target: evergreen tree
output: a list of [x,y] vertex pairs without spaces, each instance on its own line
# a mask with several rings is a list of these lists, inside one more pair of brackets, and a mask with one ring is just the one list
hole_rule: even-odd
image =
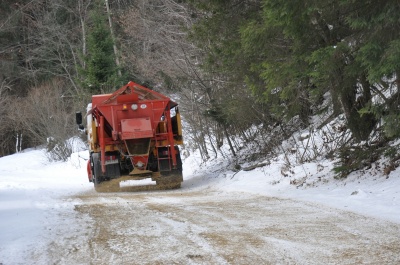
[[374,1],[364,1],[358,0],[356,1],[344,2],[344,6],[351,11],[347,19],[350,26],[354,31],[354,38],[358,47],[355,58],[365,76],[364,83],[370,84],[370,89],[376,96],[374,103],[366,106],[361,112],[367,115],[375,115],[377,119],[383,119],[385,131],[388,137],[400,136],[400,94],[398,89],[400,85],[400,6],[397,0],[387,0],[378,2]]
[[[325,93],[330,92],[333,108],[336,115],[344,112],[348,127],[356,140],[367,140],[379,120],[384,119],[386,135],[395,136],[400,134],[398,128],[400,97],[397,88],[400,84],[400,58],[399,21],[400,7],[396,0],[386,0],[382,2],[355,0],[348,1],[338,0],[323,1],[311,0],[289,1],[274,0],[216,1],[207,0],[199,1],[190,1],[200,12],[196,13],[198,22],[192,32],[192,38],[206,54],[206,59],[202,65],[206,72],[225,77],[225,84],[217,84],[230,94],[235,91],[234,87],[244,87],[244,80],[261,102],[267,103],[273,117],[289,119],[298,115],[305,124],[315,107],[321,103]],[[212,110],[225,104],[227,97],[220,99],[213,97],[210,101]],[[228,120],[231,113],[224,107],[221,116]]]
[[334,108],[338,113],[343,111],[348,121],[348,126],[357,140],[366,140],[376,123],[374,116],[369,113],[362,115],[359,112],[371,103],[371,85],[365,77],[365,71],[355,57],[359,47],[356,37],[358,32],[351,28],[347,20],[348,14],[352,12],[352,5],[346,5],[339,1],[312,1],[308,0],[294,1],[264,0],[261,20],[257,19],[252,20],[241,30],[244,51],[251,54],[263,51],[264,58],[254,64],[252,68],[263,79],[263,83],[249,83],[255,92],[262,94],[265,99],[277,113],[282,113],[289,118],[299,114],[303,121],[311,114],[308,107],[318,103],[324,93],[330,90],[333,100]]
[[110,29],[107,23],[107,18],[102,7],[99,3],[91,14],[91,22],[88,30],[87,45],[87,54],[84,58],[85,63],[85,67],[82,71],[83,81],[83,86],[92,94],[110,92],[123,85],[126,80],[119,76],[118,73],[119,68],[116,64],[115,55],[113,48],[114,41],[111,35]]
[[260,121],[255,109],[263,109],[257,105],[256,100],[250,93],[245,83],[245,78],[251,76],[255,79],[259,78],[253,75],[251,68],[252,62],[258,60],[260,54],[256,54],[251,55],[243,53],[240,36],[240,29],[250,18],[255,17],[261,8],[260,1],[249,0],[243,1],[238,0],[232,1],[209,1],[191,1],[198,11],[199,21],[193,28],[190,35],[190,39],[198,45],[203,50],[205,55],[201,63],[202,70],[209,75],[209,86],[206,90],[206,96],[208,99],[208,107],[205,113],[207,117],[211,118],[221,126],[225,127],[230,126],[230,130],[233,131],[238,128],[246,128]]

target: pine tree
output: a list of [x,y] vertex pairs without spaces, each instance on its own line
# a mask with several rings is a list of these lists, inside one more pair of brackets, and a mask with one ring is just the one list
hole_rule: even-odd
[[82,85],[92,94],[110,92],[121,86],[126,81],[118,75],[119,68],[116,64],[114,49],[113,50],[114,41],[111,35],[110,29],[108,25],[107,18],[101,5],[99,4],[93,11],[91,14],[91,23],[88,30],[87,43],[87,54],[84,58],[85,63],[85,67],[82,71],[83,80]]
[[356,54],[360,47],[357,37],[359,32],[350,26],[348,22],[348,15],[354,12],[354,3],[343,4],[343,1],[311,1],[307,0],[295,1],[263,0],[262,19],[249,22],[247,26],[242,28],[242,39],[244,44],[245,52],[252,53],[263,51],[264,58],[256,63],[253,69],[263,78],[263,83],[250,84],[254,90],[264,96],[265,100],[275,108],[277,113],[282,113],[290,118],[297,114],[306,118],[311,114],[306,107],[318,103],[323,94],[329,91],[332,96],[334,108],[338,113],[343,112],[347,119],[349,128],[357,140],[366,140],[377,122],[374,116],[369,113],[360,114],[360,111],[371,104],[371,85],[366,78],[364,69],[356,59]]
[[362,114],[371,115],[375,115],[376,119],[382,119],[384,122],[384,129],[387,136],[391,137],[400,136],[399,122],[400,118],[400,95],[399,91],[400,83],[400,6],[398,1],[394,0],[387,0],[379,2],[373,1],[359,1],[361,0],[343,4],[348,6],[352,10],[347,19],[349,24],[356,34],[354,34],[358,49],[354,56],[356,61],[359,65],[360,69],[365,75],[364,83],[369,83],[371,91],[376,95],[375,103],[367,105],[361,110]]

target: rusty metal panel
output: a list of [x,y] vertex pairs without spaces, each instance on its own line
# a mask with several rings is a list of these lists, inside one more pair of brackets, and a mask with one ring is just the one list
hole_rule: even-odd
[[124,140],[130,139],[147,138],[153,137],[153,131],[150,117],[145,117],[147,118],[141,118],[125,119],[121,120],[121,139]]

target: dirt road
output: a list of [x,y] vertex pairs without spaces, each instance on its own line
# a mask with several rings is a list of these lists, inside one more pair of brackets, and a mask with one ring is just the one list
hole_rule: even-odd
[[209,190],[195,191],[182,189],[171,191],[157,191],[133,193],[113,193],[99,194],[91,192],[72,198],[76,203],[74,215],[64,217],[66,224],[73,222],[86,224],[78,231],[59,230],[52,233],[58,233],[57,239],[48,246],[45,259],[53,264],[400,264],[400,225],[314,204],[283,199],[258,196],[245,193],[223,193]]

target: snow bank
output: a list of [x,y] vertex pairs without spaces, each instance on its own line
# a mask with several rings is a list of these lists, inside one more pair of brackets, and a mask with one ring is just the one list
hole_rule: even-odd
[[60,200],[62,197],[93,188],[88,182],[85,170],[86,168],[87,150],[73,154],[68,162],[48,163],[43,150],[35,150],[31,149],[20,153],[0,158],[0,264],[28,264],[24,257],[44,248],[48,242],[45,237],[49,229],[56,227],[60,220],[60,213],[72,211],[74,206],[72,202]]
[[[214,190],[229,192],[233,191],[248,192],[265,196],[271,196],[313,202],[353,212],[394,222],[400,223],[400,167],[386,176],[382,171],[374,167],[367,171],[358,171],[351,174],[345,179],[335,179],[333,170],[334,161],[326,159],[316,162],[300,164],[288,167],[286,158],[282,155],[270,161],[255,161],[254,164],[265,165],[249,171],[233,171],[231,164],[221,159],[215,159],[204,164],[200,162],[200,157],[193,155],[185,160],[184,166],[189,167],[190,175],[184,175],[185,181],[183,186],[190,188],[202,188],[207,187]],[[246,163],[247,167],[252,163]]]

